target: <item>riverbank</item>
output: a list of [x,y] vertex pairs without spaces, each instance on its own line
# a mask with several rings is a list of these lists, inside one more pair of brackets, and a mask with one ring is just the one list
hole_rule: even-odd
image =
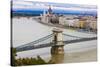
[[35,20],[44,25],[52,27],[56,27],[60,28],[67,29],[74,31],[82,32],[87,33],[97,34],[97,31],[94,31],[86,29],[77,28],[73,27],[69,27],[65,25],[59,24],[55,24],[44,22],[46,23],[42,22],[40,21],[42,20],[38,19],[38,17],[33,19],[35,19]]

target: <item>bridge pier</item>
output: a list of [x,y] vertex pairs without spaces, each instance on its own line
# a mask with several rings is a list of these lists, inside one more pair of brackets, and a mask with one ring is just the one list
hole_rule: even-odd
[[51,58],[49,62],[52,63],[56,63],[54,64],[59,63],[63,63],[64,61],[64,54],[53,54],[55,55],[51,55]]
[[53,41],[52,41],[54,45],[51,47],[51,54],[54,54],[52,55],[57,54],[64,54],[64,47],[63,49],[64,46],[62,33],[62,30],[58,29],[53,29]]

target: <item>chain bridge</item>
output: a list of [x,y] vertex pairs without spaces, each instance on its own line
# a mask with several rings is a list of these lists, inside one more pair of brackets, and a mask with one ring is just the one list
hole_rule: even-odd
[[[16,47],[17,52],[29,50],[37,49],[46,47],[55,46],[56,42],[57,42],[61,42],[59,40],[57,41],[57,37],[59,39],[61,37],[63,38],[61,39],[60,40],[62,41],[63,45],[67,45],[71,43],[74,43],[88,41],[95,40],[98,38],[96,37],[80,37],[67,34],[61,32],[61,35],[59,36],[54,36],[57,35],[57,33],[60,33],[56,31],[56,34],[54,32],[46,36],[39,39],[26,44],[21,45],[21,46]],[[56,37],[56,38],[55,39],[55,37]]]

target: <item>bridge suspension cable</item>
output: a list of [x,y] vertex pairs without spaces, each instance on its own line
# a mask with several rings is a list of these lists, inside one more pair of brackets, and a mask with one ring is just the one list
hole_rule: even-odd
[[82,38],[84,37],[80,37],[67,34],[63,33],[63,35],[76,38]]
[[[52,37],[53,35],[54,34],[49,34],[51,35],[48,35],[39,39],[29,43],[16,47],[17,52],[18,51],[22,51],[35,49],[47,47],[55,45],[51,42],[47,43],[40,43]],[[70,37],[72,38],[64,41],[63,41],[65,44],[74,43],[87,41],[96,40],[97,38],[98,37],[93,37],[87,38],[75,36],[70,35],[62,33],[64,34],[62,35],[68,36],[66,37]],[[39,45],[34,45],[37,44]],[[75,39],[74,40],[74,38],[75,38]]]
[[46,40],[52,37],[53,34],[49,34],[51,35],[48,35],[39,39],[29,43],[16,47],[16,48],[20,48],[28,46],[34,46],[36,44]]
[[86,41],[97,40],[97,37],[92,37],[90,38],[83,38],[71,40],[66,41],[62,41],[66,44],[73,43],[82,42]]

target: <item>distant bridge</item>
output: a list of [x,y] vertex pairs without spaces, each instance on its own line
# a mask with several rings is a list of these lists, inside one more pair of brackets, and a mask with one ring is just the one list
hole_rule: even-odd
[[[20,46],[16,47],[17,52],[29,50],[37,49],[47,47],[54,46],[55,45],[52,41],[53,37],[52,39],[53,35],[54,34],[50,34],[46,36],[34,41]],[[64,46],[65,44],[74,43],[88,41],[95,40],[98,38],[96,37],[89,37],[85,38],[76,36],[70,35],[63,33],[62,34],[64,38],[63,39]]]

